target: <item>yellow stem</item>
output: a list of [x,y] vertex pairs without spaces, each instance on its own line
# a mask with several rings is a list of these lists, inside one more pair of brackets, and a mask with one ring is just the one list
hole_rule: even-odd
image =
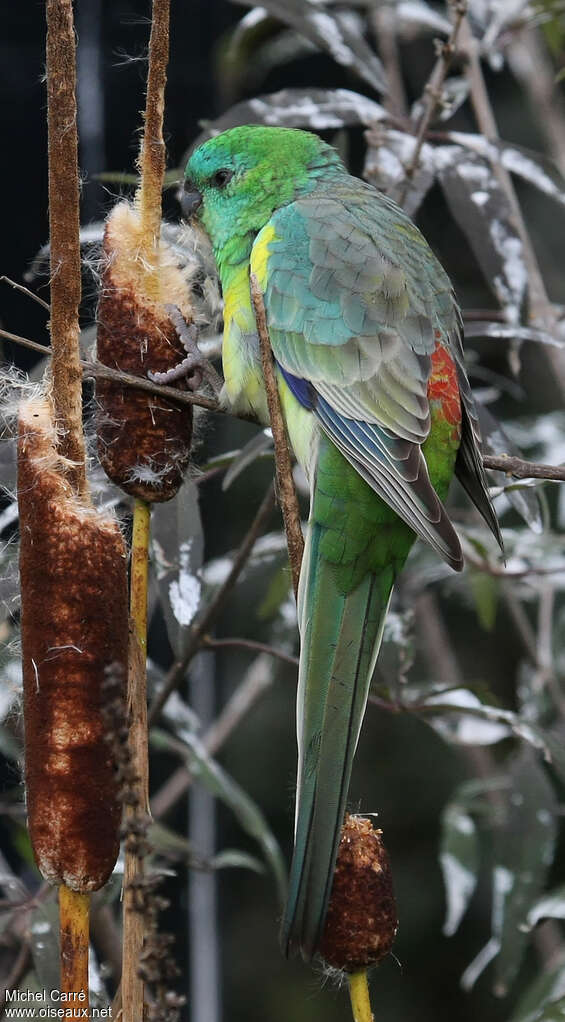
[[134,508],[131,559],[130,610],[136,636],[142,651],[146,653],[147,641],[147,605],[148,559],[151,509],[149,504],[136,498]]
[[77,1007],[88,1010],[88,971],[90,895],[76,892],[62,884],[59,889],[60,953],[61,969],[60,986],[61,992],[75,994]]
[[[148,559],[150,528],[150,505],[141,500],[136,500],[134,507],[130,578],[130,608],[133,630],[128,677],[128,706],[130,759],[136,779],[135,784],[136,804],[126,807],[126,817],[146,813],[148,805],[148,782],[147,711],[146,678]],[[122,1022],[139,1022],[144,1016],[144,984],[138,974],[140,955],[143,949],[145,921],[136,899],[134,885],[144,872],[143,857],[126,846],[124,868],[122,1006]]]
[[367,970],[364,969],[350,974],[348,978],[350,998],[354,1022],[373,1022],[373,1015],[371,1009],[367,976]]

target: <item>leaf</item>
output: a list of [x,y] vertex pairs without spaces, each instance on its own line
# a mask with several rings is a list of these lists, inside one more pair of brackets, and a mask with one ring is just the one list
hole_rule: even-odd
[[527,181],[540,191],[565,206],[565,179],[551,160],[541,154],[515,144],[511,145],[502,140],[487,140],[484,136],[470,133],[451,132],[449,136],[453,142],[472,150],[487,159],[501,164],[505,169]]
[[535,327],[527,327],[517,323],[510,325],[495,321],[478,321],[465,325],[465,338],[480,337],[491,337],[516,341],[532,341],[547,344],[558,347],[563,347],[565,343],[564,339],[548,331]]
[[476,825],[468,810],[467,801],[464,796],[464,784],[455,797],[445,808],[442,814],[441,824],[442,830],[439,856],[446,894],[446,916],[442,932],[447,936],[451,936],[455,933],[466,910],[476,887],[479,867],[479,846]]
[[[318,49],[329,54],[338,63],[354,72],[378,92],[386,92],[386,77],[381,62],[373,52],[361,34],[352,30],[345,15],[340,12],[331,13],[314,0],[284,0],[284,4],[278,0],[266,0],[261,4],[261,8],[268,10],[276,19],[290,26],[313,43]],[[249,0],[231,0],[235,3],[245,3],[245,6],[256,6]]]
[[414,136],[394,129],[382,129],[379,125],[367,134],[368,146],[363,175],[369,181],[399,203],[403,197],[402,206],[411,217],[415,215],[435,179],[434,149],[425,142],[420,151],[418,165],[409,183],[403,199],[407,177],[406,170],[412,160],[416,143]]
[[300,127],[316,131],[335,129],[350,125],[370,125],[386,116],[386,112],[382,106],[369,98],[347,89],[310,89],[288,88],[275,93],[267,94],[238,103],[217,119],[205,124],[205,131],[197,140],[196,145],[213,135],[233,127],[245,124],[256,124],[277,126]]
[[253,856],[240,850],[234,849],[224,849],[213,857],[210,861],[211,867],[215,869],[228,868],[241,868],[248,869],[260,874],[264,874],[265,870],[263,863]]
[[471,569],[467,572],[469,586],[472,594],[479,623],[486,632],[492,632],[496,619],[499,594],[499,580],[484,572]]
[[198,489],[193,480],[186,480],[174,500],[155,506],[152,518],[152,554],[155,564],[161,605],[165,620],[170,644],[176,659],[181,658],[189,633],[189,628],[198,610],[201,593],[201,581],[199,573],[202,564],[204,540],[198,500]]
[[[493,455],[497,455],[506,453],[514,456],[523,457],[522,451],[509,437],[501,424],[488,409],[478,402],[477,406],[482,437],[483,452]],[[512,505],[533,532],[539,535],[543,530],[543,523],[541,507],[539,497],[535,489],[525,488],[513,488],[505,486],[505,490]],[[492,472],[492,477],[502,486],[509,481],[504,473]]]
[[187,861],[191,868],[198,869],[243,868],[250,869],[258,873],[264,873],[264,866],[261,861],[245,852],[234,849],[226,849],[218,853],[208,860],[199,862],[191,843],[185,838],[163,823],[153,820],[150,826],[148,835],[151,847],[155,851],[169,858]]
[[209,792],[220,799],[234,814],[243,830],[257,841],[274,876],[280,901],[283,903],[286,895],[286,872],[281,850],[260,809],[238,783],[226,773],[222,767],[209,755],[201,741],[193,734],[185,734],[184,741],[179,742],[160,729],[153,729],[151,733],[151,741],[154,745],[167,751],[180,752],[191,772],[205,787]]
[[[544,969],[528,987],[520,999],[510,1022],[537,1022],[545,1017],[545,1022],[555,1019],[563,1019],[556,1013],[565,1007],[565,954],[561,953],[554,962]],[[550,1013],[544,1016],[546,1010]]]
[[544,885],[547,873],[553,859],[557,831],[555,817],[557,806],[555,794],[543,770],[529,750],[523,749],[513,758],[509,775],[512,786],[505,796],[492,833],[494,848],[493,886],[491,924],[492,934],[487,944],[467,969],[462,979],[462,985],[469,990],[492,957],[496,957],[494,993],[505,997],[517,975],[528,939],[525,923],[529,906]]
[[394,7],[394,12],[397,29],[404,38],[412,38],[418,33],[414,30],[423,28],[449,36],[452,27],[450,22],[422,0],[397,0]]
[[483,704],[476,694],[467,689],[460,688],[432,693],[420,703],[420,708],[435,708],[436,715],[428,722],[445,740],[460,745],[488,745],[496,743],[512,735],[512,725],[507,716],[510,712]]
[[526,292],[527,272],[523,256],[522,242],[515,229],[509,200],[500,186],[488,162],[474,152],[468,153],[458,146],[439,146],[433,152],[439,179],[453,215],[469,242],[485,278],[498,300],[509,323],[519,323],[521,309]]
[[527,928],[531,929],[539,923],[542,919],[551,918],[565,919],[565,884],[545,894],[532,905],[528,912],[527,919]]

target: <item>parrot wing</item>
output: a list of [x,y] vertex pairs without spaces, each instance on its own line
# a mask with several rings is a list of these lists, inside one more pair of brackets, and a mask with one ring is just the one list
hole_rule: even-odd
[[411,528],[457,570],[463,566],[459,540],[430,481],[421,447],[430,429],[427,387],[435,341],[457,331],[457,312],[449,281],[418,230],[402,211],[364,184],[351,180],[351,187],[335,186],[331,194],[315,192],[278,210],[258,235],[251,256],[251,267],[263,290],[273,353],[290,387],[303,405],[308,401],[323,430],[365,480]]

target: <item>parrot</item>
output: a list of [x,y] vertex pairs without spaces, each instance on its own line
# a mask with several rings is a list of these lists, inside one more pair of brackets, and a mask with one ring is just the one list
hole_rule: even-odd
[[300,952],[306,962],[314,958],[323,933],[355,753],[394,583],[417,536],[423,540],[456,572],[464,566],[460,542],[443,504],[455,473],[501,546],[502,540],[482,462],[478,415],[464,365],[461,317],[450,280],[418,228],[390,197],[350,174],[335,149],[314,133],[292,128],[246,124],[220,133],[195,147],[187,162],[181,201],[184,216],[210,238],[224,300],[222,396],[228,408],[270,425],[250,283],[252,273],[262,291],[280,402],[290,445],[309,482],[310,508],[297,599],[300,646],[296,720],[298,755],[294,841],[287,899],[279,935],[284,954]]

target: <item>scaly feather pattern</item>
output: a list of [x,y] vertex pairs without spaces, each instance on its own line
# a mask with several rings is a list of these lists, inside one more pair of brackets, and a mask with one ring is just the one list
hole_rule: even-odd
[[300,661],[297,712],[298,772],[294,851],[281,939],[285,953],[298,948],[307,960],[315,954],[323,929],[355,751],[392,588],[417,535],[458,571],[462,566],[461,546],[443,504],[454,470],[497,537],[501,538],[482,467],[477,415],[464,368],[459,315],[449,279],[417,228],[394,202],[348,174],[334,150],[310,133],[274,128],[234,128],[206,142],[192,154],[187,169],[187,203],[211,238],[221,277],[225,303],[223,358],[226,399],[234,409],[251,411],[268,422],[256,329],[249,294],[249,274],[253,271],[262,288],[284,415],[293,448],[311,482],[311,507],[299,593]]

